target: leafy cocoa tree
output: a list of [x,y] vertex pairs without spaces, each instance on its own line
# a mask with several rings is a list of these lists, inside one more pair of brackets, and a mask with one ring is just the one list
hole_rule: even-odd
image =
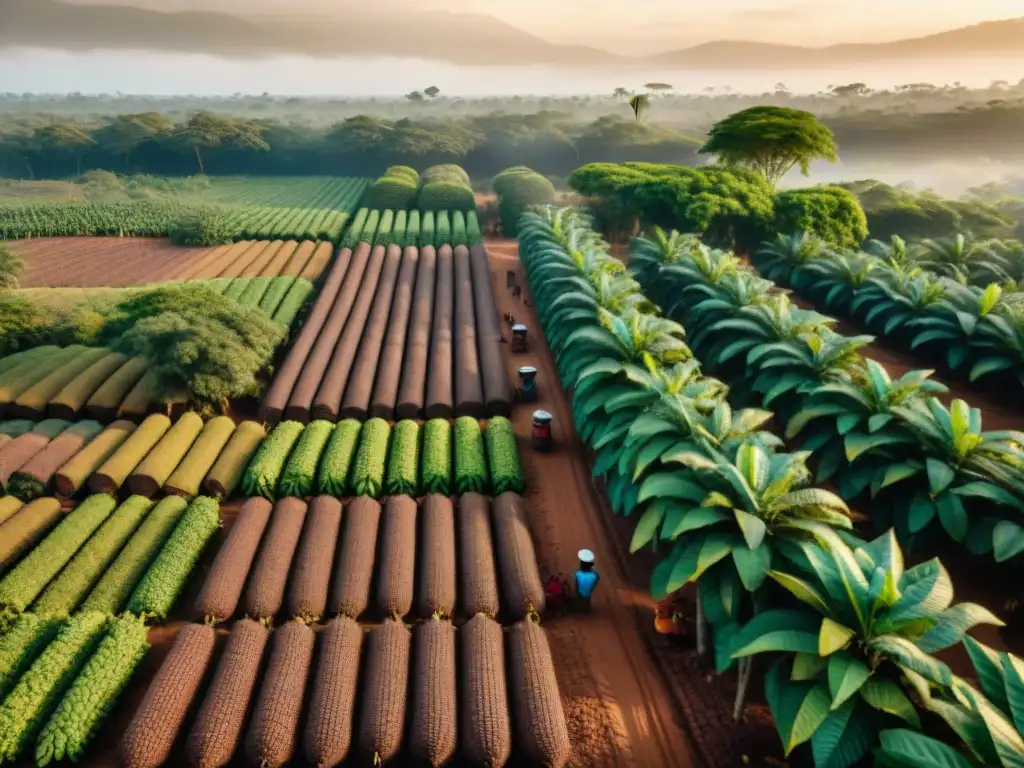
[[199,174],[205,173],[201,149],[218,147],[226,142],[240,148],[265,151],[269,149],[269,145],[263,137],[263,126],[253,121],[238,120],[228,117],[205,112],[196,112],[174,134],[175,139],[183,145],[194,150]]

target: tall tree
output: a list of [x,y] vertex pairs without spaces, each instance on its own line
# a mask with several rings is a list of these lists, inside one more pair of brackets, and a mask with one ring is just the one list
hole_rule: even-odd
[[621,100],[625,99],[626,97],[630,96],[630,92],[627,88],[623,87],[616,87],[613,93],[613,96]]
[[66,152],[75,156],[77,173],[81,175],[81,162],[82,154],[86,148],[95,144],[94,140],[91,135],[81,128],[69,122],[55,122],[35,130],[34,137],[34,142],[38,149],[44,153],[51,151]]
[[644,87],[650,91],[658,93],[665,93],[672,90],[674,88],[671,84],[659,82],[651,82],[644,84]]
[[257,122],[232,119],[228,117],[205,112],[195,112],[188,121],[175,132],[175,138],[184,145],[193,149],[197,160],[199,174],[206,173],[201,150],[218,147],[228,141],[240,148],[268,151],[269,145],[262,136],[263,126]]
[[97,134],[98,143],[105,149],[123,156],[125,169],[127,172],[131,152],[147,141],[158,141],[171,136],[174,128],[174,122],[165,115],[153,112],[118,115],[108,122]]
[[811,113],[801,110],[772,106],[758,106],[734,113],[714,125],[700,153],[716,155],[721,164],[748,167],[763,175],[773,187],[795,166],[799,166],[804,175],[808,174],[811,160],[823,159],[833,162],[837,159],[837,149],[834,134]]
[[436,98],[440,93],[440,89],[436,86],[433,85],[423,90],[423,94],[431,99]]

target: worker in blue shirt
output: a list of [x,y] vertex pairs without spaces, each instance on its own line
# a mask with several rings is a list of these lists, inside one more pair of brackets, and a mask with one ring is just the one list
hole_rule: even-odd
[[574,575],[577,596],[582,612],[590,612],[591,597],[600,578],[594,567],[595,554],[588,549],[578,551],[579,568]]

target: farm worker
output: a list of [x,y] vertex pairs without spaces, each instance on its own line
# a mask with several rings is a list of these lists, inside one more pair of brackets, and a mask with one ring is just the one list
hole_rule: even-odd
[[575,573],[576,592],[578,596],[581,607],[584,612],[589,612],[592,594],[600,578],[594,567],[595,554],[589,549],[583,549],[578,552],[579,568]]
[[561,574],[551,574],[548,579],[545,588],[545,599],[548,606],[554,608],[560,608],[565,604],[566,592],[563,588],[563,583],[560,578]]

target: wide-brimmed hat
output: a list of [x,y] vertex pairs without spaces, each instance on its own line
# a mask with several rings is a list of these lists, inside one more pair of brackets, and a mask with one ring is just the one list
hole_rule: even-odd
[[595,559],[595,555],[591,550],[587,549],[583,549],[578,552],[578,558],[581,562],[586,563],[593,563]]

